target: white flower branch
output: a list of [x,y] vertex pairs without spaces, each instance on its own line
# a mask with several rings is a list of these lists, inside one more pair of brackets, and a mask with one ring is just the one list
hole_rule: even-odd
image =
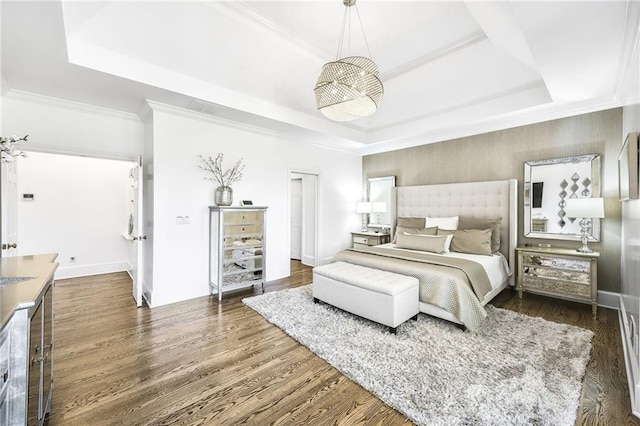
[[207,159],[201,155],[199,156],[202,162],[202,163],[199,167],[211,175],[204,178],[207,179],[217,181],[222,186],[230,186],[234,183],[240,181],[242,178],[242,173],[244,169],[243,158],[240,158],[233,167],[223,172],[222,166],[223,154],[220,152],[214,160],[210,155]]
[[21,142],[26,142],[28,138],[28,134],[22,137],[18,137],[17,135],[13,135],[7,138],[0,136],[0,157],[3,162],[7,162],[11,161],[15,158],[20,156],[25,157],[28,155],[24,152],[15,149],[15,144]]

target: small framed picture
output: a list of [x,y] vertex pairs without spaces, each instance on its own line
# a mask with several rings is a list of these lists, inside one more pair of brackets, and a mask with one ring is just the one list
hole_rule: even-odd
[[241,206],[252,206],[253,204],[254,203],[250,200],[241,200]]

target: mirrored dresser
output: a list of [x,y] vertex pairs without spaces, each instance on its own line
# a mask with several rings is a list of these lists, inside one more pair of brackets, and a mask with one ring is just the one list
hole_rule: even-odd
[[223,293],[242,289],[257,285],[261,285],[264,291],[266,260],[266,215],[267,207],[227,207],[211,206],[210,211],[210,257],[209,280],[210,294],[215,295],[221,300]]
[[518,270],[516,288],[521,299],[523,291],[562,298],[591,304],[594,319],[597,315],[597,261],[599,256],[599,252],[583,253],[571,249],[528,247],[516,247],[518,262]]

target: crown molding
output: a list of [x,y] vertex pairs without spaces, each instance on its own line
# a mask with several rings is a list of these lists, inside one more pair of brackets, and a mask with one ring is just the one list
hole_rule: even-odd
[[290,132],[272,129],[232,120],[211,115],[204,112],[196,111],[148,100],[147,101],[148,107],[152,113],[157,112],[161,112],[199,121],[206,122],[226,127],[250,132],[256,134],[281,139],[285,139],[294,142],[303,142],[312,144],[321,147],[337,151],[358,154],[362,144],[354,147],[345,147],[340,141],[332,142],[318,137],[306,136],[295,138]]
[[398,66],[381,74],[381,79],[385,82],[427,64],[443,58],[458,51],[469,47],[477,43],[488,40],[486,34],[480,30],[469,34],[461,38],[419,57]]
[[546,88],[544,81],[538,80],[529,83],[505,90],[494,94],[473,99],[466,102],[424,114],[405,119],[406,120],[397,121],[390,125],[385,125],[370,129],[370,132],[376,132],[389,129],[398,126],[405,126],[408,124],[421,121],[454,111],[472,107],[506,97],[512,96],[519,93],[542,87]]
[[617,100],[612,99],[600,102],[596,104],[590,103],[575,103],[568,105],[564,105],[551,109],[540,106],[517,112],[504,114],[495,118],[481,120],[461,126],[449,127],[430,131],[423,135],[418,135],[401,140],[385,141],[368,145],[360,151],[363,156],[399,150],[417,146],[450,141],[456,139],[524,126],[554,120],[616,108],[621,106]]
[[618,99],[623,98],[624,85],[629,72],[633,69],[633,59],[639,60],[640,52],[640,1],[627,1],[626,17],[622,40],[622,45],[620,50],[621,54],[618,66],[618,74],[615,83],[615,94]]
[[[267,31],[285,41],[296,46],[300,51],[321,63],[327,62],[327,58],[335,58],[335,53],[322,49],[307,41],[299,34],[281,25],[264,15],[244,1],[238,1],[229,2],[211,2],[206,4],[218,11],[243,22],[257,26]],[[435,61],[477,43],[488,40],[487,36],[482,30],[478,30],[448,44],[425,54],[420,57],[399,65],[392,69],[381,74],[381,80],[386,81],[411,71],[424,65]]]
[[264,15],[244,1],[236,0],[237,1],[225,2],[217,1],[204,3],[210,7],[215,9],[220,12],[239,21],[264,29],[283,40],[297,47],[300,52],[322,63],[326,62],[328,58],[333,58],[334,54],[319,48],[307,41],[299,34],[286,27],[282,26]]
[[50,106],[59,107],[92,114],[106,115],[116,118],[140,122],[139,114],[130,113],[107,108],[101,107],[49,96],[13,89],[9,89],[3,96],[9,99],[14,99],[28,102],[32,102]]

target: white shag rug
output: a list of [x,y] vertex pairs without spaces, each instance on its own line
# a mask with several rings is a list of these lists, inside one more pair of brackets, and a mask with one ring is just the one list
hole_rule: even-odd
[[313,304],[311,285],[245,298],[243,302],[353,380],[419,425],[574,425],[581,391],[581,382],[590,354],[593,332],[578,327],[556,323],[487,305],[488,316],[477,332],[464,332],[450,323],[420,313],[417,321],[410,320],[398,327],[397,336],[388,332],[388,328],[322,303]]

